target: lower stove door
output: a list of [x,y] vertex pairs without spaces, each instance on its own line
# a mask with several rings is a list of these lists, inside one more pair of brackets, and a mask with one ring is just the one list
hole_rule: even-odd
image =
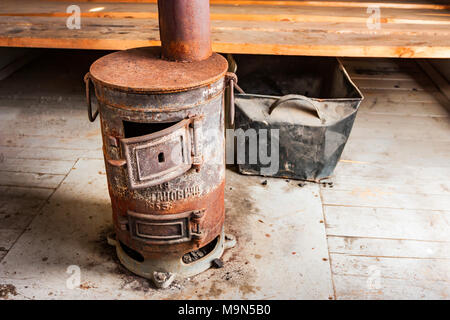
[[129,230],[133,239],[142,241],[148,244],[172,244],[190,241],[193,240],[200,240],[202,237],[202,233],[199,227],[200,221],[203,215],[204,210],[196,210],[176,214],[158,215],[146,214],[128,211],[128,218]]

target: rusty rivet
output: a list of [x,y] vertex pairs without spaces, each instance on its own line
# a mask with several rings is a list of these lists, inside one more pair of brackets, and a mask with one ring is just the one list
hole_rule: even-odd
[[119,145],[118,140],[116,137],[112,136],[108,136],[108,141],[109,145],[116,147],[120,146]]
[[204,216],[204,212],[206,211],[203,210],[195,210],[197,211],[193,211],[192,214],[192,218],[195,219],[200,219]]

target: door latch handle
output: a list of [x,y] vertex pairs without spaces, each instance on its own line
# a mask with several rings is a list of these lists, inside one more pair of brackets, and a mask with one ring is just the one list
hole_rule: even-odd
[[125,159],[116,159],[118,160],[112,159],[107,159],[107,162],[111,165],[117,167],[122,167],[126,166],[127,162]]

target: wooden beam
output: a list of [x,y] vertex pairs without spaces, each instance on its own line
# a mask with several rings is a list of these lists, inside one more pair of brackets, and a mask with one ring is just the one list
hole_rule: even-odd
[[[415,3],[412,1],[401,1],[397,2],[393,1],[389,2],[351,1],[274,1],[266,0],[268,1],[254,0],[210,0],[211,5],[231,5],[238,6],[247,5],[280,6],[305,7],[333,7],[356,8],[366,8],[370,6],[377,6],[381,8],[421,9],[442,10],[450,9],[450,5],[446,4],[430,4],[425,1],[419,3]],[[77,0],[77,2],[106,3],[157,3],[157,0],[81,0]],[[67,2],[67,0],[47,0],[45,1],[58,2]]]
[[[450,13],[441,7],[426,7],[427,2],[412,0],[402,3],[395,0],[377,3],[382,6],[379,28],[374,30],[367,26],[369,15],[363,7],[373,2],[361,1],[243,1],[213,0],[211,10],[213,47],[215,51],[230,53],[367,57],[450,58]],[[159,36],[156,1],[148,1],[144,3],[126,2],[91,2],[77,1],[73,2],[25,0],[21,1],[20,6],[13,0],[3,0],[0,4],[0,46],[54,48],[99,49],[117,50],[140,46],[159,45]],[[71,30],[66,27],[66,20],[69,15],[66,11],[67,6],[74,3],[81,7],[81,30]],[[91,11],[98,7],[103,7],[103,11]]]

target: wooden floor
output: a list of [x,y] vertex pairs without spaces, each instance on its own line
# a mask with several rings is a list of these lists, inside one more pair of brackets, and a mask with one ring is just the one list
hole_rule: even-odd
[[[331,184],[320,185],[320,193],[329,255],[324,261],[329,259],[334,299],[450,299],[450,119],[442,96],[412,60],[380,59],[347,59],[343,62],[366,98],[362,104],[349,140]],[[10,251],[17,245],[26,246],[38,245],[23,238],[32,222],[57,190],[71,191],[67,176],[77,170],[76,163],[80,159],[102,159],[99,127],[88,122],[84,105],[81,76],[93,58],[82,58],[76,67],[64,67],[51,57],[46,63],[35,62],[0,83],[0,260],[6,255],[0,266],[0,283],[15,278],[11,273],[5,275],[1,269],[6,268]],[[302,287],[298,297],[318,297],[312,294],[316,289]],[[45,65],[48,74],[58,75],[54,77],[36,78]],[[46,213],[56,212],[58,203],[47,205]],[[73,62],[80,60],[73,52],[64,58]],[[20,249],[10,259],[20,261]],[[326,237],[320,233],[311,242],[320,242],[319,237]],[[96,194],[90,194],[90,199],[94,206]],[[281,180],[271,179],[269,185],[276,184]],[[235,203],[227,202],[228,210]],[[42,280],[40,274],[32,275]]]
[[[344,1],[281,1],[211,0],[211,9],[213,49],[219,52],[232,53],[338,56],[359,57],[392,57],[450,58],[450,4],[446,1],[407,0],[403,1],[397,0],[371,2],[362,0]],[[33,0],[1,0],[0,5],[0,46],[93,49],[106,49],[116,50],[142,46],[159,45],[159,36],[156,0],[87,1]],[[81,8],[81,29],[68,29],[65,24],[70,14],[66,13],[67,6],[76,4]],[[379,28],[373,28],[372,17],[379,17]]]
[[[346,65],[356,83],[362,90],[366,98],[361,107],[350,139],[335,173],[333,189],[323,187],[322,196],[327,228],[327,234],[335,289],[337,298],[428,298],[449,299],[450,277],[450,160],[450,123],[449,114],[443,106],[450,106],[421,71],[412,61],[384,60],[346,60]],[[372,292],[364,291],[364,285],[378,280]]]

